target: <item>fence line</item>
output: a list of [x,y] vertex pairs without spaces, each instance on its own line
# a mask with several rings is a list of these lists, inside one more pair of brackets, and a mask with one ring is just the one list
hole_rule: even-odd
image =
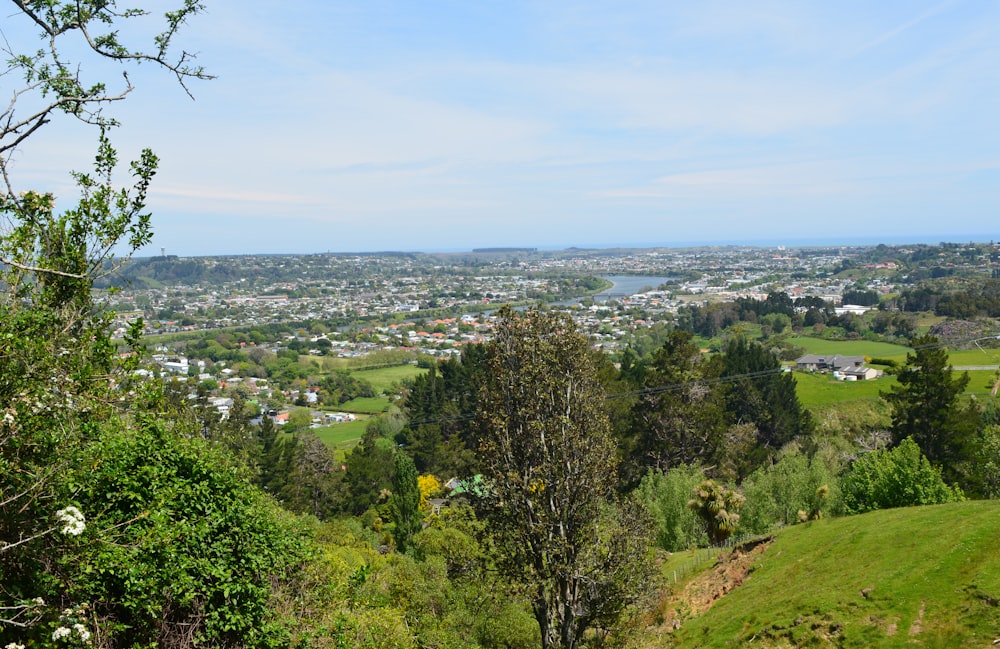
[[749,533],[735,537],[730,537],[723,542],[706,548],[697,548],[693,550],[693,556],[687,561],[672,571],[672,580],[675,584],[708,563],[716,560],[719,553],[724,550],[731,550],[739,546],[755,541],[760,541],[769,537],[774,531],[761,534],[753,534]]

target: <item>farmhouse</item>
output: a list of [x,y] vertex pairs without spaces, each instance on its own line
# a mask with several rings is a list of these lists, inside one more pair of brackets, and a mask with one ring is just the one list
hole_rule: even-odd
[[836,377],[848,380],[871,380],[879,377],[882,373],[874,368],[864,367],[864,356],[855,356],[835,355],[827,356],[808,354],[796,360],[795,369],[808,372],[822,371],[832,371]]
[[812,354],[808,354],[796,359],[795,369],[807,371],[844,371],[862,367],[864,364],[864,356],[851,356],[837,355],[825,356]]

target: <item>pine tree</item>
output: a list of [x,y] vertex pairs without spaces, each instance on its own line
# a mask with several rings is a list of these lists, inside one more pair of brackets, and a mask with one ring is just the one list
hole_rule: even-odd
[[970,406],[963,407],[958,400],[970,381],[967,373],[956,376],[948,362],[947,352],[934,336],[922,336],[911,341],[915,352],[908,354],[906,364],[897,377],[897,385],[881,395],[892,407],[892,429],[893,443],[898,444],[908,437],[912,437],[929,461],[942,469],[942,474],[947,481],[961,481],[967,469],[963,466],[972,452],[970,445],[975,434],[979,414]]

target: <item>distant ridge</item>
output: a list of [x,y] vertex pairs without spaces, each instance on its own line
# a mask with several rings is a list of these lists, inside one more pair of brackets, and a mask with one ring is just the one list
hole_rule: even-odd
[[475,248],[471,251],[474,253],[506,253],[517,252],[534,253],[538,251],[538,248],[530,247],[532,248],[524,247],[493,247],[489,248]]

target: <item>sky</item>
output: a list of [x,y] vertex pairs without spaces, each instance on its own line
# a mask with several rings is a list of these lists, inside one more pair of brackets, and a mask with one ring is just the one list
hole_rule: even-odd
[[[190,83],[193,101],[169,74],[149,66],[128,72],[137,89],[109,111],[123,123],[112,135],[124,159],[150,146],[162,161],[149,198],[156,235],[146,254],[199,255],[403,250],[432,252],[503,246],[550,248],[753,243],[775,244],[992,240],[996,238],[1000,190],[1000,4],[992,0],[767,1],[456,1],[206,0],[206,11],[185,26],[176,45],[193,52],[215,80]],[[66,119],[48,124],[15,157],[17,180],[71,198],[68,170],[85,168],[94,151],[94,133]],[[38,46],[37,33],[12,8],[0,16],[0,33],[13,47]],[[170,3],[157,0],[141,4],[162,12]],[[114,83],[119,71],[93,67]],[[10,93],[13,81],[0,79],[0,94]]]

